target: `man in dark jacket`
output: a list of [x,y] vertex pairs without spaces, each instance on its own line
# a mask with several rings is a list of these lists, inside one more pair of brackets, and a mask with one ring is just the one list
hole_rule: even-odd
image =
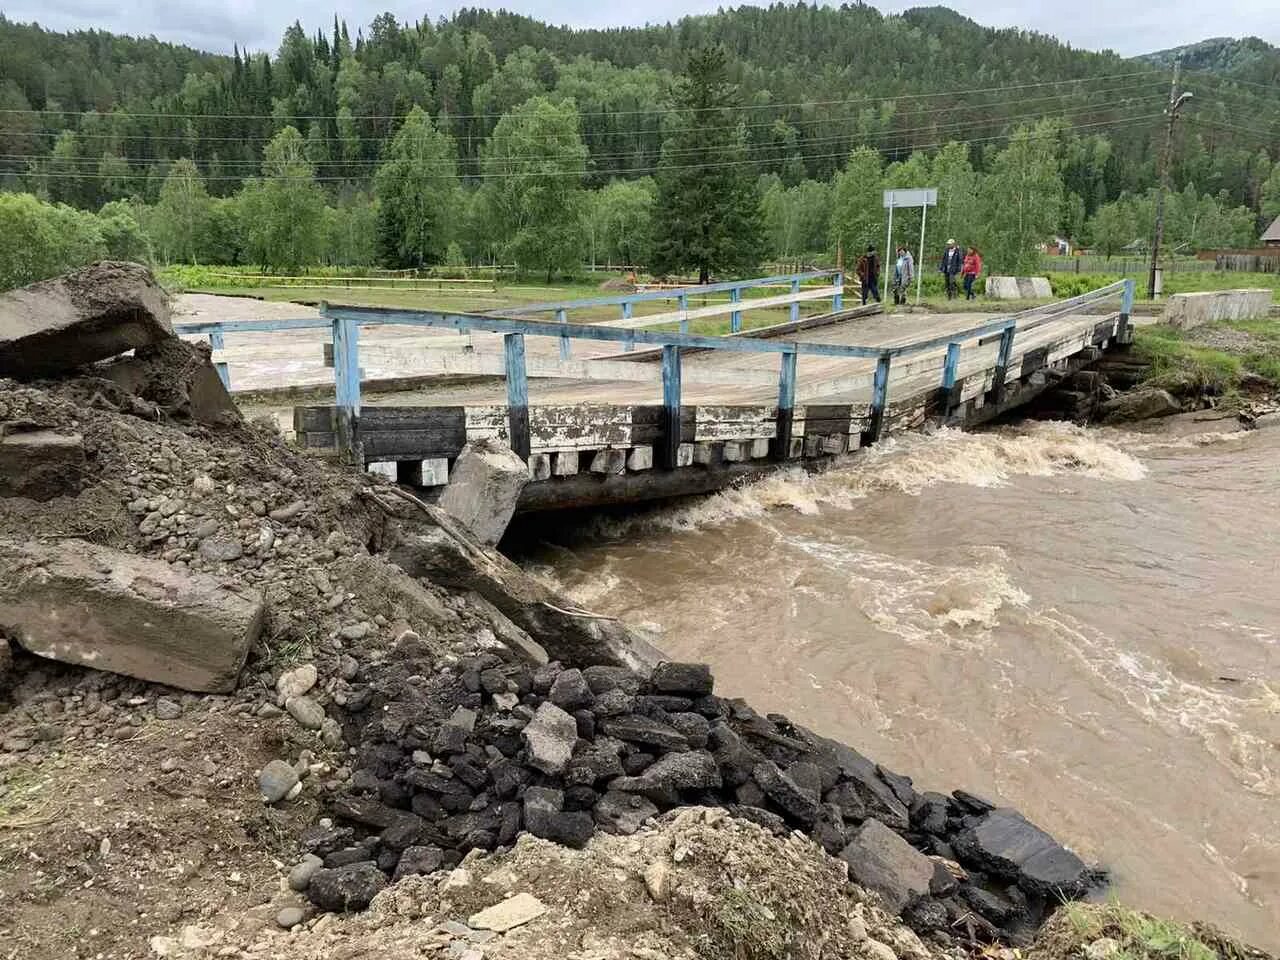
[[944,252],[940,266],[940,271],[944,276],[947,299],[954,299],[958,292],[957,278],[962,272],[964,256],[954,238],[947,240],[947,247]]
[[863,305],[867,304],[869,295],[873,297],[876,302],[882,302],[878,284],[881,264],[873,245],[869,245],[865,253],[857,262],[856,271],[861,287],[861,301]]

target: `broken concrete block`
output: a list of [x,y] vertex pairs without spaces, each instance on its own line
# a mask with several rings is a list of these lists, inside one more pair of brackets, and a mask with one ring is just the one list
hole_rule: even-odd
[[51,544],[0,540],[0,628],[32,654],[201,692],[228,692],[233,690],[249,649],[261,631],[265,606],[257,594],[227,590],[219,579],[199,574],[180,574],[168,564],[70,538]]
[[54,375],[143,346],[174,337],[166,296],[148,268],[138,264],[103,261],[53,279],[39,282],[0,295],[0,376],[31,379]]
[[421,486],[425,487],[440,486],[448,483],[448,458],[430,458],[421,461]]
[[715,444],[708,441],[702,441],[694,444],[692,454],[692,462],[699,465],[708,466],[714,462],[715,458]]
[[531,454],[528,464],[529,473],[531,481],[540,481],[548,479],[551,475],[551,455],[546,453]]
[[136,348],[134,355],[98,365],[95,373],[113,382],[125,392],[156,404],[172,417],[216,425],[236,423],[243,419],[212,363],[208,345],[168,339],[158,343]]
[[680,443],[677,449],[676,464],[677,467],[687,467],[692,465],[694,461],[694,444],[690,443]]
[[770,452],[770,440],[767,438],[753,438],[749,443],[749,452],[748,454],[751,459],[760,459],[768,456]]
[[649,445],[643,445],[632,448],[627,456],[627,469],[631,471],[641,471],[651,469],[653,465],[653,447]]
[[626,468],[626,451],[614,449],[603,449],[595,452],[589,468],[592,473],[611,475],[624,473]]
[[841,434],[823,435],[820,444],[820,449],[822,453],[830,455],[837,455],[846,452],[848,439],[846,435]]
[[456,460],[449,481],[437,502],[440,508],[467,526],[478,540],[488,545],[497,545],[511,519],[521,492],[530,477],[528,465],[506,445],[495,439],[483,439],[468,442]]
[[45,430],[6,434],[0,429],[0,497],[22,497],[41,502],[63,495],[74,495],[82,489],[85,464],[85,454],[82,435],[76,434],[61,434]]
[[556,452],[553,456],[552,472],[554,476],[569,476],[576,475],[579,471],[579,454],[577,450]]
[[749,448],[748,441],[729,440],[724,442],[722,454],[724,462],[743,462],[747,457]]
[[386,462],[376,462],[367,464],[366,469],[368,473],[378,475],[395,482],[398,478],[397,463],[388,461]]

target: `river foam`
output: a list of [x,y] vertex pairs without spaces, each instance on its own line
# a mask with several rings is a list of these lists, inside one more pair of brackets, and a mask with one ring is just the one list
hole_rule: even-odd
[[1142,480],[1148,471],[1125,447],[1127,435],[1114,431],[1104,434],[1071,424],[1056,422],[1039,422],[1023,426],[975,433],[943,428],[928,434],[908,433],[890,437],[876,445],[839,459],[823,472],[811,473],[799,467],[782,469],[762,479],[734,487],[695,501],[597,521],[594,534],[608,538],[622,537],[638,528],[672,531],[691,530],[741,519],[762,517],[775,510],[786,509],[814,516],[824,507],[848,508],[856,501],[878,492],[893,491],[915,496],[941,484],[953,483],[977,487],[1004,486],[1018,476],[1052,476],[1077,473],[1100,479],[1123,481]]

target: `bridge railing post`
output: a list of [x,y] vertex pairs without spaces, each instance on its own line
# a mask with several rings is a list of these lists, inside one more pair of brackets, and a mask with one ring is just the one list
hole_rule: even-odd
[[[623,301],[621,305],[621,312],[623,320],[628,320],[632,318],[633,314],[633,305],[631,301]],[[629,340],[623,347],[626,352],[634,351],[635,345],[633,340]]]
[[679,328],[681,333],[687,333],[689,321],[687,316],[688,306],[688,297],[687,293],[681,293],[678,297],[678,308],[682,315],[680,321]]
[[[733,310],[730,315],[730,332],[735,334],[741,332],[742,326],[742,310]],[[730,299],[732,303],[740,303],[742,299],[742,288],[736,287],[730,290]]]
[[878,357],[873,383],[872,397],[868,427],[862,437],[862,445],[866,446],[877,442],[882,435],[884,417],[887,406],[887,398],[891,360],[891,354],[883,353]]
[[339,316],[332,319],[332,337],[334,360],[336,423],[338,447],[356,466],[362,466],[358,444],[357,429],[361,403],[361,386],[359,360],[359,323],[351,318]]
[[[567,361],[571,356],[571,341],[567,334],[562,333],[560,339],[559,350],[559,354],[561,361]],[[564,308],[556,310],[556,321],[563,325],[567,323],[567,314]]]
[[772,454],[774,460],[783,461],[789,458],[794,419],[794,404],[797,370],[797,353],[793,350],[782,352],[780,358],[779,389],[775,439]]
[[679,347],[674,345],[664,345],[662,349],[662,369],[664,414],[663,421],[664,427],[661,446],[661,465],[666,469],[676,469],[678,462],[678,454],[681,438],[681,365]]
[[525,352],[524,335],[519,333],[504,334],[504,352],[508,410],[509,441],[512,450],[526,462],[530,458],[531,448],[528,403],[528,390]]
[[[224,387],[229,390],[230,388],[229,365],[225,362],[215,362],[215,369]],[[212,350],[222,350],[225,346],[225,342],[224,333],[220,330],[216,330],[210,333],[208,340],[210,346]]]
[[1003,401],[1007,376],[1007,370],[1010,362],[1015,332],[1015,327],[1012,323],[1002,331],[996,367],[993,374],[992,397],[994,403],[998,404]]
[[944,396],[943,400],[944,418],[949,418],[957,405],[957,377],[958,367],[962,345],[958,342],[952,342],[948,344],[943,373],[942,388]]
[[843,302],[842,290],[844,282],[844,273],[839,271],[834,274],[833,281],[833,285],[837,288],[837,292],[833,295],[832,302],[832,312],[838,312],[842,310]]
[[[800,305],[798,300],[793,300],[790,305],[790,316],[789,318],[792,323],[796,323],[799,319]],[[793,297],[798,296],[800,292],[800,280],[797,278],[792,278],[791,283],[791,293]]]
[[1136,282],[1133,278],[1127,278],[1123,281],[1124,287],[1122,293],[1120,312],[1117,326],[1116,339],[1117,344],[1126,345],[1133,343],[1133,328],[1131,319],[1134,302]]

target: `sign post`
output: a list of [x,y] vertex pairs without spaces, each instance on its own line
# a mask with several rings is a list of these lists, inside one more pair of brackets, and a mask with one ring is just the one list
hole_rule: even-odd
[[919,255],[916,265],[917,285],[917,306],[920,302],[922,294],[922,270],[928,207],[937,205],[937,188],[916,188],[908,189],[884,190],[883,195],[883,205],[888,211],[888,232],[885,253],[885,277],[884,288],[888,289],[890,276],[889,267],[892,243],[893,212],[895,208],[922,208],[922,218]]

